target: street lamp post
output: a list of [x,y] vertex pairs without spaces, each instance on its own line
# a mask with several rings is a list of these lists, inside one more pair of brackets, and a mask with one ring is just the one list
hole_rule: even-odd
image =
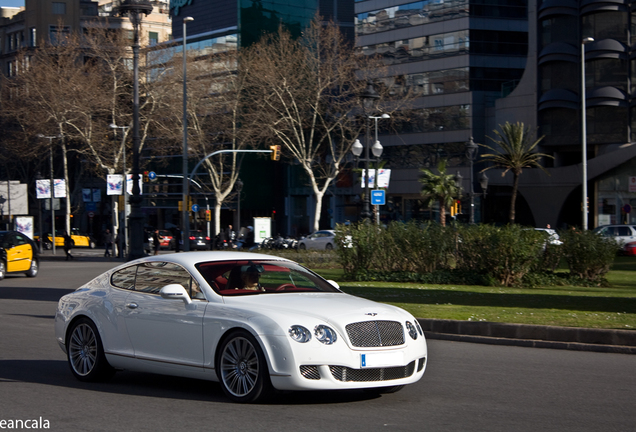
[[[55,138],[59,138],[59,135],[51,136],[45,136],[40,134],[36,137],[47,139],[49,140],[50,158],[50,200],[51,222],[52,249],[52,254],[55,255],[56,253],[55,228],[55,213],[53,201],[54,199],[54,184],[53,161],[53,155],[52,140]],[[44,237],[41,232],[40,243],[44,242]],[[42,227],[39,228],[42,232]]]
[[133,154],[132,177],[133,184],[132,195],[130,199],[131,207],[131,212],[129,219],[128,227],[131,234],[128,249],[128,259],[131,260],[145,256],[143,245],[144,225],[143,221],[144,217],[141,211],[141,192],[139,184],[139,178],[140,168],[139,164],[140,154],[139,117],[139,36],[141,22],[144,15],[149,15],[152,11],[153,7],[150,3],[144,0],[125,0],[117,9],[119,16],[127,15],[133,26],[134,40],[132,48],[133,50]]
[[588,209],[587,170],[587,159],[586,114],[586,94],[585,71],[585,45],[594,41],[590,36],[581,40],[581,102],[582,140],[582,230],[588,230]]
[[195,20],[191,17],[185,17],[183,20],[183,50],[182,54],[183,58],[183,139],[182,172],[183,176],[182,185],[182,211],[183,243],[183,248],[184,252],[189,251],[189,218],[188,199],[189,195],[188,168],[188,145],[187,136],[188,132],[187,111],[187,57],[186,53],[187,47],[187,23]]
[[119,252],[119,257],[123,259],[124,245],[128,245],[128,235],[126,221],[126,212],[128,201],[127,183],[126,164],[126,150],[125,141],[127,133],[130,128],[129,126],[118,126],[115,124],[110,124],[110,127],[114,129],[122,129],[122,141],[123,157],[122,161],[123,167],[123,185],[124,207],[123,212],[124,216],[121,220],[121,227],[118,246]]
[[474,142],[473,137],[470,137],[470,140],[466,144],[466,155],[470,163],[470,180],[469,189],[470,205],[469,224],[475,224],[474,213],[474,198],[473,175],[473,164],[478,152],[478,146]]
[[[375,120],[375,141],[372,150],[373,153],[376,157],[376,165],[374,179],[374,189],[378,190],[379,164],[379,159],[382,153],[383,149],[380,142],[378,138],[378,119],[386,119],[390,118],[390,114],[385,113],[380,116],[370,116],[368,117]],[[378,226],[380,223],[380,217],[379,206],[375,205],[376,223]]]
[[[369,153],[371,145],[370,144],[370,127],[369,122],[370,118],[368,114],[374,104],[380,97],[374,88],[372,83],[368,81],[366,90],[360,95],[361,101],[362,99],[363,112],[366,124],[366,146],[364,163],[365,161],[365,174],[364,178],[365,182],[365,193],[361,215],[362,219],[369,221],[371,216],[370,208],[369,185],[370,155]],[[357,139],[356,142],[352,148],[352,150],[356,156],[360,156],[363,147]]]

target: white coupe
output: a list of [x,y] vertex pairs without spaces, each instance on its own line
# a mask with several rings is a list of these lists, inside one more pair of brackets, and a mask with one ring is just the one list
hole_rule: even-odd
[[147,257],[121,265],[103,274],[60,299],[55,319],[56,340],[67,355],[72,374],[81,381],[107,380],[117,370],[131,370],[218,381],[227,397],[236,402],[253,402],[264,398],[272,389],[295,390],[366,389],[380,393],[393,392],[422,378],[427,364],[427,344],[419,324],[411,314],[397,307],[373,302],[343,293],[335,282],[327,280],[291,261],[262,254],[226,252],[195,252]]

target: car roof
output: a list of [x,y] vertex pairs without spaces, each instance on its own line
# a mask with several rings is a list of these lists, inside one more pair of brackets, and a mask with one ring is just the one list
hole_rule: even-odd
[[205,251],[198,251],[196,252],[188,252],[169,254],[157,255],[153,255],[138,259],[127,264],[146,262],[150,262],[163,261],[172,262],[184,265],[194,265],[201,262],[247,260],[268,260],[291,261],[287,259],[271,255],[247,252]]

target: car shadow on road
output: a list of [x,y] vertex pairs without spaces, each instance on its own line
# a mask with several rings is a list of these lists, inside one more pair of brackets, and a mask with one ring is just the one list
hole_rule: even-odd
[[10,287],[2,286],[0,289],[0,299],[23,300],[48,301],[57,303],[62,296],[75,291],[75,289],[47,288]]
[[[128,371],[119,371],[108,382],[87,383],[79,381],[73,377],[66,360],[19,360],[0,360],[0,382],[21,382],[56,386],[68,388],[123,395],[223,403],[232,403],[223,393],[219,383],[209,381]],[[282,392],[275,393],[262,404],[266,405],[313,405],[346,403],[374,399],[377,395],[356,390],[338,391]]]

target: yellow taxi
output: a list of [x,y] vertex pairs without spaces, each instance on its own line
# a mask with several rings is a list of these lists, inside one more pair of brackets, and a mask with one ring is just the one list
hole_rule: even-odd
[[7,273],[24,273],[29,277],[34,277],[38,274],[39,266],[39,260],[37,254],[37,249],[33,241],[25,234],[15,231],[0,231],[0,280],[4,278]]
[[[91,235],[79,232],[78,228],[72,228],[71,231],[72,247],[87,247],[93,249],[96,247],[96,242]],[[64,246],[64,232],[60,230],[56,230],[55,239],[55,243],[56,247],[63,248]],[[43,245],[44,249],[49,250],[52,248],[52,238],[50,234],[47,234],[47,238]],[[39,238],[36,236],[36,240]]]

